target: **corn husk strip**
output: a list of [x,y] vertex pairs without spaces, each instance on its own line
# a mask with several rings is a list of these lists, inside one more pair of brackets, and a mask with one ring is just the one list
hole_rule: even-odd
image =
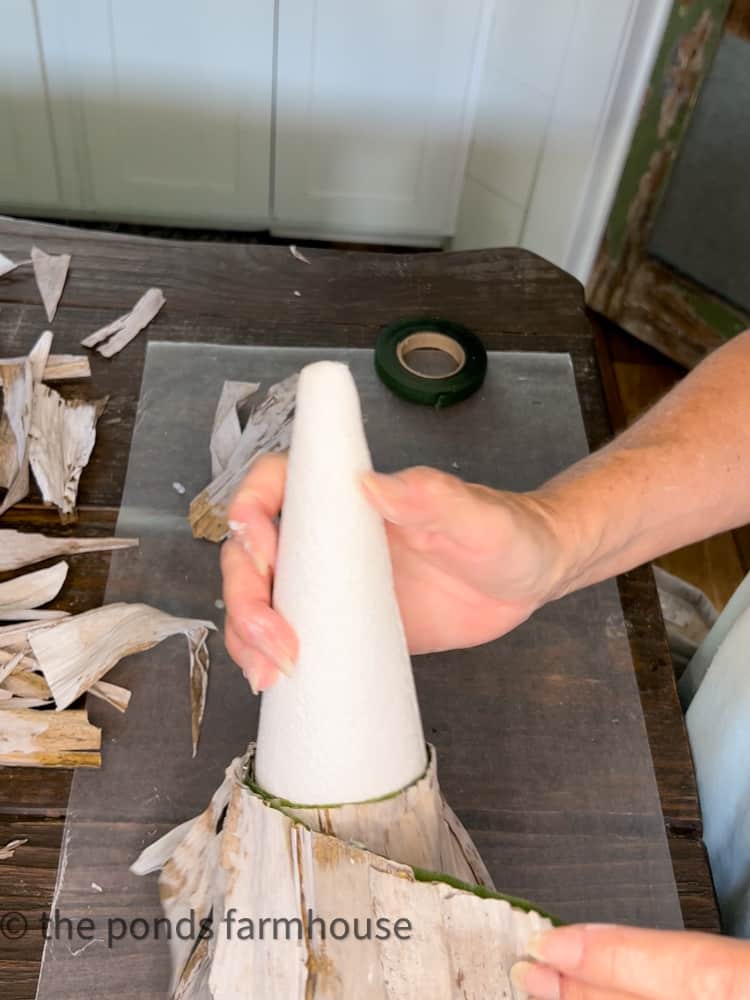
[[31,403],[33,392],[31,364],[26,360],[20,363],[0,365],[0,380],[3,390],[3,411],[0,420],[0,486],[7,490],[0,504],[0,514],[27,495],[29,488],[28,455],[28,432],[31,420]]
[[132,692],[126,688],[101,680],[95,683],[89,690],[90,694],[104,701],[122,713],[126,711],[131,698]]
[[214,479],[226,469],[240,441],[242,431],[237,408],[258,390],[260,383],[233,381],[224,381],[222,390],[215,414],[210,441],[210,450],[212,465],[212,475]]
[[61,713],[31,709],[16,709],[3,712],[0,724],[0,765],[43,766],[53,767],[100,766],[101,731],[89,723],[85,710],[73,710]]
[[30,464],[44,500],[58,507],[63,521],[73,519],[79,481],[82,470],[88,462],[96,437],[96,423],[106,403],[106,399],[92,403],[80,401],[66,401],[54,390],[40,383],[34,391],[29,451]]
[[52,566],[25,574],[4,582],[0,584],[0,619],[19,617],[22,612],[34,609],[54,599],[60,591],[67,576],[68,566],[64,559]]
[[58,710],[64,709],[99,680],[121,659],[134,653],[146,650],[175,634],[185,634],[189,652],[193,755],[195,755],[204,711],[208,678],[209,658],[206,642],[209,629],[215,628],[212,622],[175,617],[143,604],[116,603],[73,616],[51,628],[29,634],[29,643],[52,692]]
[[81,341],[82,345],[91,348],[95,347],[103,357],[112,357],[126,346],[153,320],[165,303],[165,298],[160,288],[152,288],[147,290],[130,311],[104,327],[99,329]]
[[49,355],[42,377],[44,382],[74,380],[90,377],[91,373],[90,361],[87,355]]
[[11,653],[4,650],[0,650],[0,685],[21,666],[26,658],[22,651]]
[[109,551],[137,546],[140,541],[136,538],[98,537],[52,537],[37,533],[30,533],[8,529],[0,531],[0,571],[10,571],[40,561],[59,556],[91,552]]
[[0,278],[10,273],[23,263],[27,263],[27,261],[15,262],[9,259],[6,255],[0,254]]
[[51,707],[53,703],[51,698],[46,699],[33,697],[24,697],[12,695],[9,699],[0,699],[0,710],[33,709],[44,707]]
[[52,696],[48,683],[40,673],[25,671],[16,671],[3,681],[2,689],[20,697],[26,697],[39,698],[47,701],[51,700]]
[[17,651],[21,650],[25,652],[29,650],[28,637],[32,632],[51,627],[56,623],[52,621],[34,621],[32,622],[0,626],[0,649],[7,651]]
[[26,609],[9,612],[0,612],[0,621],[4,620],[11,621],[21,622],[25,621],[34,622],[44,621],[49,622],[57,622],[64,618],[69,617],[69,612],[62,610]]
[[35,344],[27,358],[0,361],[0,380],[3,390],[3,411],[0,417],[0,486],[7,491],[0,504],[0,514],[25,497],[29,490],[29,455],[34,389],[41,378],[47,361],[52,340],[52,333],[46,330]]
[[192,500],[189,517],[194,536],[216,542],[220,541],[227,535],[228,529],[226,510],[232,497],[253,460],[263,453],[283,450],[289,446],[298,375],[294,375],[270,387],[266,396],[250,415],[238,441],[235,449],[223,471]]
[[293,257],[301,262],[308,264],[311,261],[293,244],[289,246],[289,251]]
[[[90,377],[91,373],[90,361],[87,355],[73,355],[69,354],[61,355],[49,354],[39,379],[44,382],[77,380]],[[0,363],[5,365],[22,363],[25,359],[21,356],[11,359],[6,359]],[[46,331],[44,336],[50,340],[53,336],[52,331]]]
[[11,841],[3,847],[0,847],[0,861],[8,860],[12,858],[18,848],[28,843],[28,838],[19,838]]
[[50,255],[36,247],[32,247],[31,258],[36,282],[47,316],[48,322],[53,322],[67,277],[71,259],[70,254]]

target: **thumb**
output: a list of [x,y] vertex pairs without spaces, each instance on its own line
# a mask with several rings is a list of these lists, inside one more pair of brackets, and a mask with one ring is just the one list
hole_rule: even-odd
[[447,528],[455,519],[458,508],[466,498],[466,488],[461,480],[433,469],[424,467],[415,467],[393,474],[365,473],[362,478],[363,491],[371,504],[388,522],[401,526],[416,527],[435,531]]
[[[543,964],[534,966],[524,963],[514,974],[517,984],[541,1000],[569,995],[578,997],[631,996],[651,1000],[664,1000],[678,996],[684,1000],[703,1000],[707,998],[730,998],[742,996],[750,977],[750,944],[716,936],[682,931],[672,932],[603,925],[577,925],[552,930],[529,942],[528,954]],[[555,973],[581,986],[577,992],[565,993]]]

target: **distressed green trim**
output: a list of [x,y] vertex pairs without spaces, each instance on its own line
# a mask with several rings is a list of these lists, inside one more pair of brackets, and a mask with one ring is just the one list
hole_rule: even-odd
[[715,330],[719,335],[728,340],[742,332],[748,327],[747,317],[741,312],[728,305],[714,295],[707,292],[692,283],[688,284],[686,280],[684,284],[681,280],[678,287],[681,293],[688,302],[696,315]]
[[[657,136],[663,98],[669,84],[667,73],[672,66],[675,49],[681,38],[696,26],[706,11],[710,12],[714,22],[712,33],[706,44],[704,66],[696,94],[709,71],[722,34],[721,28],[732,0],[690,0],[675,0],[649,82],[647,94],[611,210],[607,228],[608,249],[612,257],[617,260],[623,252],[626,234],[628,209],[636,196],[641,177],[647,170],[653,154],[669,143],[678,148],[684,138],[696,98],[695,93],[682,108],[664,137]],[[669,178],[669,171],[654,203],[654,209],[658,205]]]

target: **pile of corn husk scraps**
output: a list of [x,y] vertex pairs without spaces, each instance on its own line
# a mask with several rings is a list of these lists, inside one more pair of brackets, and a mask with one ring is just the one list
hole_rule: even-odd
[[[188,645],[192,748],[195,756],[206,702],[209,666],[207,638],[213,622],[176,617],[144,604],[114,603],[76,615],[39,611],[39,605],[53,599],[62,587],[68,568],[64,560],[48,568],[27,573],[0,584],[0,618],[14,618],[15,624],[0,627],[0,764],[51,766],[100,766],[101,731],[89,723],[86,711],[69,708],[86,691],[124,712],[131,697],[131,691],[102,679],[125,656],[151,648],[172,635],[184,634]],[[87,551],[120,548],[136,543],[131,539],[86,539]],[[37,552],[43,536],[30,535]],[[47,539],[51,549],[65,540]]]
[[33,472],[45,502],[54,504],[58,508],[62,522],[73,520],[80,476],[90,457],[96,439],[96,424],[106,404],[106,399],[90,402],[63,399],[58,392],[43,383],[48,370],[55,378],[69,377],[67,373],[89,371],[88,365],[71,356],[54,356],[50,353],[53,333],[45,331],[27,356],[0,360],[0,382],[3,394],[3,405],[0,417],[0,487],[6,491],[0,503],[0,514],[27,496],[30,486],[29,468]]

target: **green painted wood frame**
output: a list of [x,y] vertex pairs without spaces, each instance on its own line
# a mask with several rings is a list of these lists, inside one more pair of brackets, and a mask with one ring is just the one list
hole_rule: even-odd
[[750,22],[750,0],[688,0],[675,0],[642,106],[641,112],[596,260],[586,290],[588,304],[632,334],[689,368],[696,364],[715,347],[750,326],[750,317],[650,255],[647,242],[659,203],[668,184],[673,165],[687,133],[690,118],[724,30]]

